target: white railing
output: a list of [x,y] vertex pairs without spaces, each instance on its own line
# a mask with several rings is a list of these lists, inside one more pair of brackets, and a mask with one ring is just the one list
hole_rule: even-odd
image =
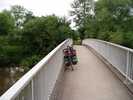
[[0,100],[50,100],[53,90],[54,92],[55,85],[59,77],[63,67],[63,54],[62,50],[69,45],[72,45],[72,40],[70,39],[68,39],[59,45],[44,58],[36,65],[27,73],[19,80],[6,92],[0,97]]
[[126,79],[128,79],[132,84],[133,82],[133,50],[119,45],[113,43],[107,42],[101,40],[93,39],[85,39],[87,40],[83,40],[83,45],[85,45],[92,48],[97,52],[103,57],[111,64],[123,75],[124,75]]

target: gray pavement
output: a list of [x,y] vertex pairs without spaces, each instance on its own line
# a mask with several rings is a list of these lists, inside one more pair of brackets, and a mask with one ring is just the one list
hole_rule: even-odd
[[82,46],[75,46],[75,47],[77,51],[78,60],[79,60],[78,64],[73,68],[76,70],[72,71],[66,71],[64,77],[61,90],[61,97],[59,97],[59,100],[133,100],[133,96],[131,96],[131,94],[128,90],[118,78],[111,72],[103,62],[99,59],[90,51],[86,47]]

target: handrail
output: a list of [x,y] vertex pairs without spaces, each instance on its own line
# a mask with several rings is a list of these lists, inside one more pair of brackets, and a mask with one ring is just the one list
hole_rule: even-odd
[[[100,42],[101,42],[112,45],[113,46],[123,49],[128,51],[133,52],[133,49],[131,49],[127,47],[125,47],[121,45],[109,42],[103,40],[93,39],[88,39],[90,40],[94,40]],[[86,38],[85,40],[87,40]]]
[[126,79],[124,80],[127,80],[131,82],[132,84],[133,82],[133,49],[128,48],[114,43],[107,42],[102,40],[94,39],[85,39],[82,44],[88,46],[92,48],[97,52],[103,57],[118,70],[121,74],[125,76]]
[[61,49],[63,45],[64,47],[65,43],[67,46],[67,42],[72,42],[70,41],[72,40],[68,39],[66,40],[59,45],[53,50],[45,57],[37,64],[28,72],[19,80],[9,89],[0,97],[0,100],[14,100],[20,93],[32,80],[35,75],[44,67],[47,67],[43,65],[46,65],[51,58],[57,53],[57,51]]

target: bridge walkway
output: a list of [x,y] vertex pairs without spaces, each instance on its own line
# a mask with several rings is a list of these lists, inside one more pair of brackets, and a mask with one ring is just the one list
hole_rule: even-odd
[[83,46],[75,46],[76,51],[77,49],[77,54],[79,62],[76,66],[74,66],[75,71],[66,71],[64,77],[63,83],[62,84],[61,93],[62,93],[58,100],[133,100],[133,98],[131,94],[128,90],[123,84],[107,67],[102,61],[93,54],[90,50]]

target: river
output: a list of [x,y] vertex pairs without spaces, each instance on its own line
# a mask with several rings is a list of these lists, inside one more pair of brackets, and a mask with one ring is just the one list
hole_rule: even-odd
[[19,79],[20,79],[20,77],[24,75],[24,70],[16,67],[17,68],[0,68],[0,95],[1,95],[7,90]]

